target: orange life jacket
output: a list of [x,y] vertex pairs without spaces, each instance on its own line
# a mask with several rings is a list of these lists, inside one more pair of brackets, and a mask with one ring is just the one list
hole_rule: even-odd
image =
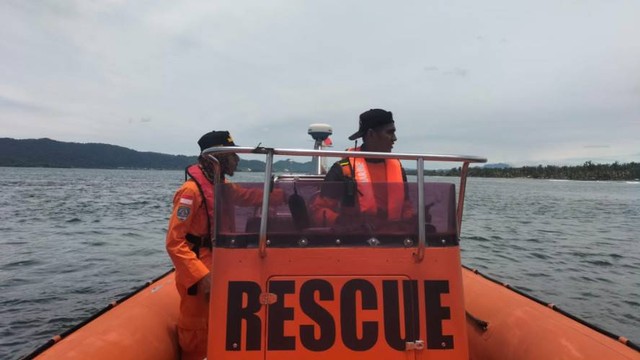
[[212,221],[214,214],[214,186],[206,177],[199,165],[195,164],[190,166],[186,169],[186,173],[197,185],[203,198],[205,207],[207,214],[207,220],[209,232],[208,237],[210,242],[214,233],[214,222]]
[[[378,207],[376,203],[371,175],[365,158],[347,158],[338,163],[342,166],[343,175],[348,178],[352,178],[356,181],[358,192],[358,202],[361,212],[367,214],[376,215],[378,211]],[[405,193],[404,186],[396,188],[399,191],[387,191],[387,211],[389,220],[397,220],[401,219],[403,204],[405,197]],[[400,161],[396,159],[384,159],[386,172],[386,183],[403,183],[402,170]],[[360,148],[351,148],[347,151],[360,151]]]

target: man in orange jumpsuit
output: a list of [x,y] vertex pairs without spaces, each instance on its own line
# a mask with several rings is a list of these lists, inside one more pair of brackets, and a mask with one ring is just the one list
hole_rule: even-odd
[[[346,185],[335,187],[333,183],[322,187],[320,196],[316,197],[310,207],[314,224],[318,226],[331,226],[337,223],[344,222],[349,223],[356,216],[366,215],[371,218],[386,221],[393,221],[413,218],[415,212],[408,196],[405,184],[407,180],[405,172],[398,159],[381,159],[357,158],[353,157],[342,159],[333,165],[325,177],[325,182],[341,182]],[[362,137],[362,146],[349,149],[351,151],[390,152],[397,138],[395,134],[396,130],[395,123],[391,112],[380,109],[372,109],[361,114],[359,118],[359,130],[350,136],[348,140],[355,140]]]
[[[201,154],[198,159],[198,163],[187,168],[186,172],[189,178],[175,193],[166,241],[166,249],[174,265],[176,284],[180,297],[180,313],[178,323],[178,338],[183,360],[200,359],[206,358],[209,304],[209,295],[211,286],[210,269],[212,264],[211,248],[212,222],[215,217],[213,182],[216,175],[216,169],[219,165],[219,182],[227,182],[225,175],[233,176],[240,158],[233,152],[214,156],[210,154]],[[248,206],[259,206],[262,202],[262,191],[257,189],[244,189],[235,185],[228,200],[226,195],[224,201],[232,201],[235,205]],[[201,150],[216,146],[236,146],[228,131],[212,131],[202,136],[198,142]],[[283,202],[284,193],[280,191],[275,201]]]

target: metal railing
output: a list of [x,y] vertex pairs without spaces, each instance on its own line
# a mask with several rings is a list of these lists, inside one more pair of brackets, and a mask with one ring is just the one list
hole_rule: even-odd
[[426,246],[424,196],[424,162],[457,162],[462,163],[457,206],[456,211],[458,236],[460,235],[467,175],[470,163],[485,163],[487,158],[463,155],[451,155],[377,152],[351,151],[313,150],[291,149],[282,149],[262,147],[212,147],[205,150],[201,153],[215,155],[228,153],[245,154],[262,154],[266,156],[265,179],[264,183],[263,196],[262,216],[259,233],[259,253],[261,257],[266,256],[267,238],[267,229],[270,185],[273,173],[273,160],[275,155],[300,156],[347,158],[350,157],[382,159],[415,160],[417,165],[418,203],[419,241],[418,250],[416,254],[416,261],[421,261],[424,256],[424,250]]

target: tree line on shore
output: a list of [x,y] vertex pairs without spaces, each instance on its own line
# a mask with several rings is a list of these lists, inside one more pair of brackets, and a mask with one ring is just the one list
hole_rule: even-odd
[[[550,179],[571,180],[589,180],[612,181],[638,181],[640,178],[640,163],[633,162],[627,163],[597,164],[587,160],[584,164],[576,166],[566,166],[546,165],[515,167],[504,167],[500,168],[488,167],[469,167],[469,176],[474,177],[517,178]],[[459,176],[462,168],[459,167],[446,170],[426,170],[424,175],[439,176]],[[415,169],[413,172],[407,171],[408,174],[416,173]]]

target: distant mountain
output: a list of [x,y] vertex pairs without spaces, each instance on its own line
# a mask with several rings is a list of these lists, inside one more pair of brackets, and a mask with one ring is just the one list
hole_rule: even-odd
[[[23,167],[85,168],[94,168],[155,169],[183,169],[197,161],[197,156],[171,155],[152,152],[141,152],[114,145],[95,143],[84,143],[62,142],[46,138],[20,140],[9,138],[0,138],[0,166]],[[275,162],[273,170],[277,172],[289,171],[294,172],[306,172],[312,169],[312,163],[297,163],[288,159]],[[260,172],[265,170],[265,162],[258,160],[241,160],[238,167],[238,171],[255,171]]]
[[309,173],[313,171],[313,164],[311,161],[304,163],[300,163],[293,161],[289,159],[274,162],[273,169],[277,172],[305,173]]
[[486,164],[483,166],[482,167],[486,169],[501,169],[510,168],[512,167],[508,164],[504,163],[495,163],[491,164]]
[[45,167],[76,168],[123,168],[140,169],[144,168],[157,169],[182,169],[197,159],[193,156],[171,155],[150,152],[140,152],[119,146],[96,143],[82,143],[62,142],[46,138],[18,140],[9,138],[0,138],[0,166]]

